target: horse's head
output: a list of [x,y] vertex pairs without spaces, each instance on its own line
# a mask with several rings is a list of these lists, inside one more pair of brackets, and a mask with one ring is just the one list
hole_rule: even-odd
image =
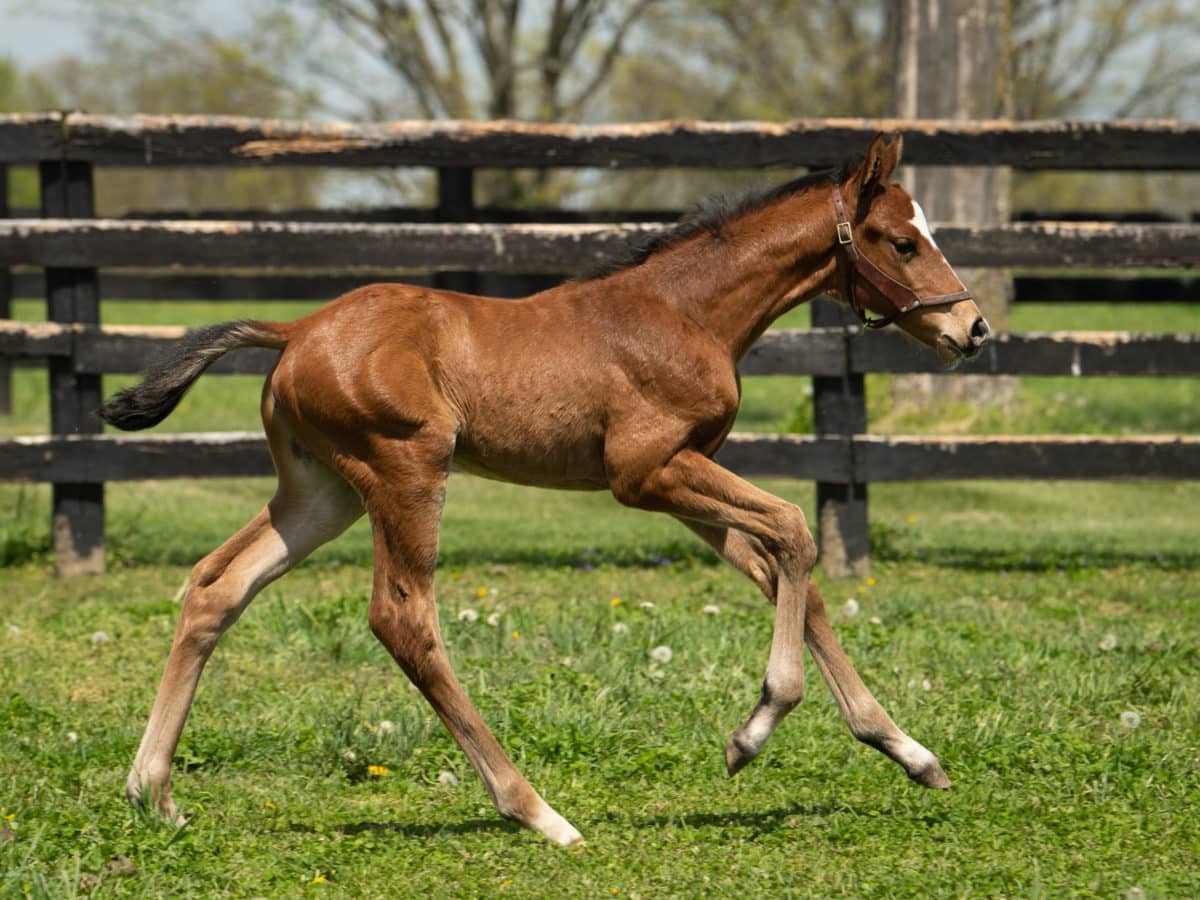
[[878,328],[893,322],[921,342],[936,349],[942,361],[951,365],[977,354],[990,335],[989,325],[934,241],[921,207],[901,186],[888,181],[899,164],[902,147],[901,136],[880,134],[874,139],[861,166],[834,186],[839,264],[838,291],[868,327]]

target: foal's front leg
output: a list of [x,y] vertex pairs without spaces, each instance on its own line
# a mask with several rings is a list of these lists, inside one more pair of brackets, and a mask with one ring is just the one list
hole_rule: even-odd
[[614,493],[620,501],[642,508],[667,512],[687,522],[771,596],[777,606],[769,659],[759,700],[745,724],[732,734],[726,749],[726,766],[732,775],[756,757],[779,722],[802,700],[804,690],[803,653],[809,577],[816,559],[816,546],[801,509],[750,484],[696,451],[684,449],[657,470],[630,483],[614,483]]
[[[948,788],[950,783],[934,754],[910,737],[895,724],[864,683],[833,632],[820,592],[815,582],[809,579],[804,630],[806,641],[847,725],[856,738],[883,753],[903,767],[911,779],[927,787]],[[733,529],[715,527],[681,519],[683,523],[708,543],[725,559],[754,582],[769,600],[776,602],[777,574],[761,542]]]

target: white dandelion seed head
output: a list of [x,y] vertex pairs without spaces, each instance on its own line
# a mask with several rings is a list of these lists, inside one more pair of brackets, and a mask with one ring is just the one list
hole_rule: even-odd
[[1127,710],[1120,713],[1119,719],[1121,726],[1128,730],[1133,730],[1138,728],[1142,722],[1142,717],[1135,711]]
[[93,645],[96,646],[107,643],[112,639],[106,631],[95,631],[91,636],[90,640]]
[[932,685],[929,679],[923,679],[921,683],[921,687],[923,691],[928,692],[932,690]]
[[853,617],[859,614],[860,610],[860,605],[856,599],[852,598],[848,598],[843,606],[843,612],[846,617]]
[[20,635],[22,633],[22,629],[18,625],[9,623],[7,626],[7,631],[9,635],[16,636]]
[[1111,651],[1117,648],[1118,644],[1117,636],[1113,633],[1107,633],[1099,643],[1099,649],[1106,651]]
[[76,743],[78,740],[78,734],[73,731],[68,731],[65,736],[68,743]]
[[453,772],[446,770],[441,770],[437,776],[437,782],[442,785],[451,786],[457,785],[460,782]]
[[460,611],[458,615],[458,620],[467,623],[473,623],[477,621],[479,617],[479,613],[474,608],[467,608]]
[[393,722],[389,720],[381,720],[378,724],[378,732],[381,734],[392,734],[395,730],[395,726]]
[[643,601],[638,604],[639,609],[646,611],[654,610],[654,603],[650,601]]
[[494,628],[499,626],[501,616],[499,612],[494,612],[487,617],[486,622],[487,625]]
[[706,615],[714,616],[720,614],[720,608],[716,605],[710,604],[703,607],[702,612]]
[[357,762],[357,754],[352,750],[348,749],[343,752],[343,757],[345,761],[351,764]]
[[657,662],[664,664],[670,663],[672,659],[673,655],[671,648],[665,645],[661,645],[652,649],[650,652],[651,657]]
[[1125,900],[1145,900],[1146,894],[1144,890],[1139,886],[1133,886],[1126,891],[1124,895]]
[[869,620],[870,624],[878,626],[882,626],[884,621],[878,616],[872,616]]
[[615,635],[623,635],[628,633],[629,627],[625,622],[619,622],[612,625],[612,630]]

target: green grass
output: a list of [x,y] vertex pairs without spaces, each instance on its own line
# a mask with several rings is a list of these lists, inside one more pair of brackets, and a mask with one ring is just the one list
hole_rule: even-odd
[[[750,767],[730,781],[723,772],[723,742],[755,703],[770,641],[771,609],[748,584],[670,519],[623,510],[605,495],[541,492],[452,476],[437,581],[447,648],[467,690],[527,778],[586,835],[587,847],[562,851],[498,819],[466,760],[366,627],[371,542],[362,523],[262,594],[222,642],[207,671],[174,765],[175,797],[192,821],[180,831],[137,816],[123,803],[122,788],[166,656],[188,567],[259,509],[272,487],[263,479],[110,484],[108,575],[64,582],[49,575],[49,488],[0,484],[0,896],[662,896],[1122,896],[1135,887],[1154,898],[1200,895],[1200,601],[1197,484],[958,482],[872,485],[873,579],[822,583],[838,633],[869,684],[900,725],[938,753],[955,787],[935,794],[910,784],[895,765],[850,738],[812,665],[809,695]],[[1125,379],[1071,379],[1061,390],[1097,390],[1078,410],[1083,429],[1191,430],[1196,403],[1187,379],[1152,381],[1161,404]],[[259,379],[204,378],[168,425],[175,430],[255,428]],[[740,428],[767,430],[804,422],[807,379],[748,379]],[[199,304],[167,313],[113,303],[112,321],[202,321],[281,313],[279,308]],[[16,415],[0,421],[4,433],[44,431],[44,377],[19,372]],[[811,484],[767,481],[765,487],[813,511]],[[1195,329],[1178,309],[1158,309],[1141,330]],[[1036,430],[1046,406],[1009,407],[1009,430]],[[919,430],[984,428],[947,410]],[[1072,327],[1049,307],[1027,330]],[[1031,404],[1060,391],[1025,378]],[[670,664],[654,664],[648,651],[663,643],[674,650]],[[1140,716],[1138,728],[1121,726],[1123,711]]]
[[[470,694],[526,775],[589,839],[584,850],[557,851],[496,818],[466,761],[366,628],[368,541],[359,527],[263,594],[224,640],[206,674],[175,765],[176,798],[194,821],[180,832],[140,819],[125,807],[121,787],[167,650],[188,561],[251,514],[269,488],[263,481],[113,487],[114,557],[110,575],[83,581],[55,581],[38,561],[7,568],[0,604],[0,804],[12,837],[0,844],[1,891],[60,896],[89,883],[111,893],[290,896],[307,889],[348,896],[469,896],[506,890],[517,896],[800,895],[1119,894],[1137,885],[1151,896],[1188,896],[1200,890],[1197,815],[1200,614],[1193,574],[1199,552],[1166,520],[1200,501],[1197,490],[1127,504],[1121,519],[1094,497],[1060,509],[1006,484],[874,491],[873,519],[894,529],[871,581],[824,584],[846,648],[897,722],[939,753],[956,787],[938,794],[913,787],[893,764],[850,739],[810,665],[810,694],[751,767],[731,781],[723,774],[722,743],[754,703],[769,641],[770,607],[669,519],[626,511],[600,496],[545,493],[455,477],[445,517],[438,595],[450,653]],[[808,504],[809,486],[775,482],[767,487]],[[648,651],[661,643],[675,651],[669,665],[653,664]],[[1126,710],[1142,717],[1136,731],[1120,727]],[[363,777],[366,764],[386,766],[386,778]],[[841,610],[848,596],[862,605],[852,619]],[[468,607],[482,614],[472,625],[457,618]],[[443,770],[459,776],[455,787],[437,783]]]

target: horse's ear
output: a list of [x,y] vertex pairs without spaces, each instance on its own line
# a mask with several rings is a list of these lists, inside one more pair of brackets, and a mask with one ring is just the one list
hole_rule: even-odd
[[853,177],[858,186],[860,196],[870,197],[874,194],[877,187],[885,186],[899,165],[902,152],[903,139],[899,131],[886,134],[881,132],[873,140],[862,164]]

